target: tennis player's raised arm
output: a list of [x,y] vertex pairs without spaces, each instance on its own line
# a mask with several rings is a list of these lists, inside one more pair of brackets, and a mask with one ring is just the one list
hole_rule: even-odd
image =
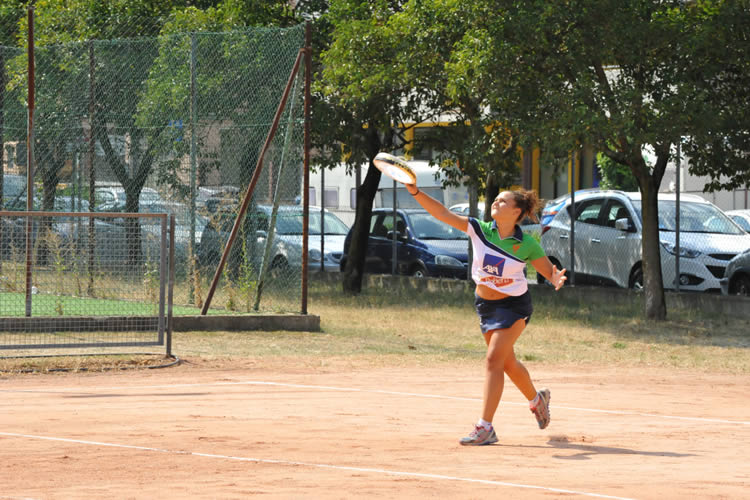
[[437,219],[463,232],[467,232],[468,226],[468,218],[451,211],[441,203],[420,190],[415,184],[406,184],[406,189],[425,210]]

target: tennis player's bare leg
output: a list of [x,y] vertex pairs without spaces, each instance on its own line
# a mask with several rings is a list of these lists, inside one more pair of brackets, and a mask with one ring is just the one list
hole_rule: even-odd
[[529,401],[536,397],[537,391],[532,381],[529,373],[525,366],[519,361],[517,359],[513,350],[512,349],[510,354],[506,359],[504,367],[505,372],[514,384]]
[[[525,320],[520,319],[509,328],[490,331],[484,334],[485,341],[487,345],[486,366],[483,400],[482,419],[488,422],[492,422],[495,413],[501,399],[504,387],[504,378],[506,370],[507,361],[512,358],[517,364],[521,364],[515,358],[513,347],[515,342],[525,328]],[[523,374],[519,372],[516,366],[512,364],[513,373],[524,386],[524,388],[519,387],[525,395],[528,387],[523,379]],[[526,370],[527,380],[533,390],[533,385]],[[511,375],[511,380],[517,385],[516,381]],[[533,391],[532,397],[537,393]]]

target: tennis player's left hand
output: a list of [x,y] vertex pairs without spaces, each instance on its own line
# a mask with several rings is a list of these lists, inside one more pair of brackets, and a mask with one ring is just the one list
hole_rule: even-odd
[[566,275],[565,277],[566,270],[565,268],[558,270],[554,264],[552,267],[551,283],[555,288],[555,290],[559,290],[567,279]]

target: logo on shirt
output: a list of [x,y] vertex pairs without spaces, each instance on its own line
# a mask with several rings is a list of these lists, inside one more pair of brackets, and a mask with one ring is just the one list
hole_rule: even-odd
[[489,254],[485,254],[484,259],[482,265],[482,270],[488,274],[496,276],[500,276],[502,275],[505,262],[505,258],[498,256]]
[[490,276],[488,277],[484,277],[480,279],[480,283],[485,284],[490,284],[497,288],[498,288],[512,284],[515,281],[511,278],[506,278]]

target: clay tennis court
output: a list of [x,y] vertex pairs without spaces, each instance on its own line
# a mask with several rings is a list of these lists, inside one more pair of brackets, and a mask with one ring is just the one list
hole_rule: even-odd
[[479,364],[357,368],[350,360],[318,366],[298,360],[193,362],[166,369],[99,373],[3,376],[0,380],[0,498],[77,499],[124,498],[515,498],[593,497],[598,498],[746,498],[750,489],[750,465],[746,448],[750,440],[749,402],[746,376],[696,374],[686,371],[530,366],[536,384],[552,388],[552,424],[541,432],[518,391],[509,383],[495,422],[500,443],[483,447],[461,447],[458,442],[476,420],[480,403],[482,376]]

